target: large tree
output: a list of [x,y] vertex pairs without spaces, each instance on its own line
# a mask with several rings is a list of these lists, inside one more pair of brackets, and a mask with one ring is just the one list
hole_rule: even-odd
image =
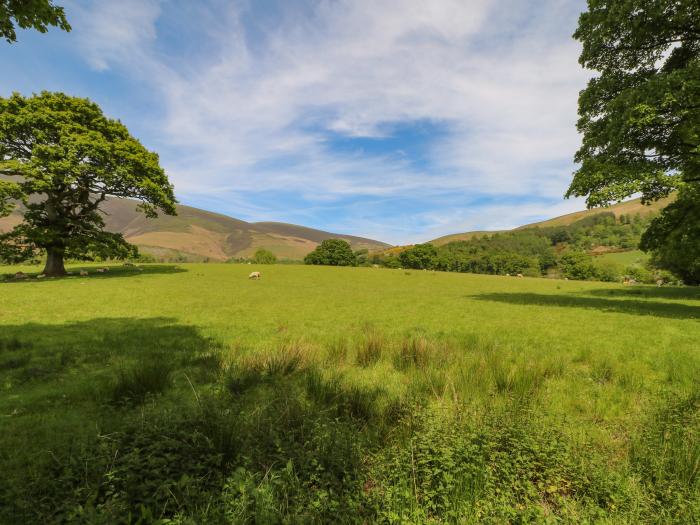
[[11,231],[0,236],[0,258],[13,262],[29,259],[45,252],[47,257],[44,273],[53,276],[65,274],[64,258],[124,257],[134,253],[134,247],[128,244],[121,235],[105,231],[100,206],[109,196],[137,199],[141,210],[149,217],[156,217],[158,209],[169,215],[175,215],[175,199],[172,187],[159,163],[158,155],[149,151],[130,135],[127,129],[121,122],[105,117],[98,105],[86,99],[72,97],[59,93],[44,92],[27,98],[15,93],[10,98],[0,98],[0,216],[6,216],[20,203],[24,220]]
[[56,26],[66,31],[71,30],[62,7],[54,5],[52,0],[0,0],[0,37],[11,43],[16,41],[17,37],[15,28],[15,24],[23,29],[33,28],[43,33],[47,32],[49,26]]
[[[588,10],[581,15],[575,37],[584,44],[579,63],[597,74],[580,94],[578,130],[583,133],[583,143],[575,158],[580,164],[566,196],[586,196],[589,206],[605,205],[639,193],[647,203],[682,189],[678,198],[685,201],[681,208],[697,210],[700,205],[697,188],[700,183],[700,2],[696,0],[588,0]],[[674,212],[674,220],[661,218],[666,226],[651,228],[643,246],[654,250],[661,249],[672,238],[671,225],[683,229],[687,234],[699,231],[686,224],[698,216],[697,211],[684,217]],[[700,237],[686,239],[700,244]]]
[[350,245],[347,241],[340,239],[326,239],[303,259],[306,264],[340,266],[357,266],[357,258]]

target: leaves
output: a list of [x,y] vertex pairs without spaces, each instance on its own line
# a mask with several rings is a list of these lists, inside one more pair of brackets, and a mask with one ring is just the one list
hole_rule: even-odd
[[0,37],[5,38],[7,42],[11,43],[16,41],[15,23],[22,29],[32,28],[42,33],[47,32],[49,26],[56,26],[66,31],[70,31],[71,27],[66,19],[63,7],[53,5],[52,0],[0,0]]
[[23,204],[24,222],[0,239],[5,252],[13,252],[13,261],[22,255],[33,256],[40,250],[54,250],[72,258],[121,257],[132,255],[134,251],[119,234],[105,232],[100,206],[108,196],[135,198],[139,201],[139,208],[149,217],[156,217],[158,210],[175,215],[175,200],[173,189],[159,163],[158,156],[141,145],[120,122],[105,117],[99,107],[88,100],[57,93],[44,92],[28,98],[15,94],[0,101],[0,174],[12,182],[0,181],[0,216],[8,214],[20,200]]

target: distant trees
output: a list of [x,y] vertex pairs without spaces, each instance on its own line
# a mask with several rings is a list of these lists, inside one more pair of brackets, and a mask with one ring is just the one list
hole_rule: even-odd
[[564,254],[560,259],[558,266],[561,274],[565,277],[576,280],[587,280],[596,277],[597,271],[590,256],[583,252],[576,251]]
[[579,165],[566,196],[586,196],[589,206],[604,205],[640,192],[644,201],[651,201],[681,189],[677,201],[666,209],[645,234],[642,247],[653,252],[656,263],[681,275],[689,282],[698,282],[697,253],[691,248],[700,246],[700,230],[697,226],[700,207],[700,2],[693,0],[588,0],[588,10],[581,15],[575,36],[584,46],[579,62],[586,68],[598,72],[580,95],[578,129],[583,135],[583,142],[575,157]]
[[22,29],[32,28],[43,33],[47,32],[49,26],[56,26],[66,31],[70,31],[71,27],[66,18],[63,7],[53,5],[53,0],[0,0],[0,38],[4,38],[9,43],[15,42],[17,38],[15,24]]
[[259,248],[255,253],[253,257],[252,262],[256,264],[275,264],[277,261],[277,257],[270,251],[263,248]]
[[424,244],[418,244],[406,249],[399,254],[399,259],[403,268],[422,269],[433,269],[435,266],[437,255],[437,250],[432,244],[428,243]]
[[[583,218],[571,224],[551,227],[534,227],[477,237],[464,241],[454,241],[438,247],[428,243],[407,247],[397,254],[393,251],[382,254],[375,253],[370,256],[370,262],[389,268],[402,267],[406,268],[502,275],[517,275],[538,276],[550,273],[571,279],[616,281],[628,276],[642,282],[655,282],[659,277],[669,283],[673,278],[653,267],[643,268],[637,264],[627,266],[623,263],[598,258],[588,253],[597,248],[606,248],[595,252],[627,250],[638,246],[641,235],[652,220],[653,216],[623,215],[618,218],[611,212],[601,212]],[[698,248],[689,245],[685,250],[689,257],[696,256]]]
[[357,266],[357,257],[348,242],[341,239],[328,239],[323,241],[318,247],[307,255],[304,259],[305,264],[340,266]]
[[61,93],[44,92],[27,98],[15,93],[10,98],[0,98],[0,177],[0,216],[8,215],[19,202],[23,208],[23,222],[7,233],[0,235],[0,260],[17,262],[33,258],[45,252],[47,257],[44,273],[52,276],[65,275],[64,258],[84,259],[133,256],[137,249],[125,241],[122,235],[105,231],[100,206],[108,196],[135,198],[139,201],[139,209],[149,217],[156,217],[158,209],[171,216],[176,213],[173,189],[159,163],[158,155],[145,149],[119,121],[106,118],[97,104],[86,99],[71,97]]

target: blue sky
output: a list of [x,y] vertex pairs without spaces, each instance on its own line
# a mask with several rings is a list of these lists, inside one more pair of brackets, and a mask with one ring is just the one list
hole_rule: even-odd
[[26,95],[46,89],[92,98],[109,116],[121,119],[148,148],[157,151],[181,202],[251,221],[275,220],[400,243],[418,242],[460,231],[507,228],[584,208],[582,201],[562,199],[574,169],[572,158],[580,139],[575,129],[577,95],[589,76],[578,64],[579,45],[570,38],[585,0],[213,0],[209,1],[173,0],[56,0],[64,6],[74,31],[20,32],[18,43],[0,45],[0,97],[16,91]]

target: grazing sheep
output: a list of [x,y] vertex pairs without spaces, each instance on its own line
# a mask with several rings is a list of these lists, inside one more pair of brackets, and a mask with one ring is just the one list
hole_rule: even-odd
[[28,279],[28,277],[25,273],[21,272],[17,272],[14,276],[14,279],[19,280]]
[[517,275],[518,278],[522,278],[524,277],[523,274],[519,273]]
[[134,263],[130,262],[129,263],[128,261],[124,263],[123,266],[128,267],[134,267]]
[[657,287],[661,287],[664,283],[664,280],[662,279],[658,279],[656,282]]
[[83,276],[87,276],[89,275],[88,271],[84,270],[80,270],[80,276],[85,277]]
[[43,274],[39,274],[38,276],[37,274],[37,279],[44,279],[46,276]]
[[248,278],[251,279],[259,280],[261,278],[261,274],[259,271],[255,271],[251,273],[250,274]]

